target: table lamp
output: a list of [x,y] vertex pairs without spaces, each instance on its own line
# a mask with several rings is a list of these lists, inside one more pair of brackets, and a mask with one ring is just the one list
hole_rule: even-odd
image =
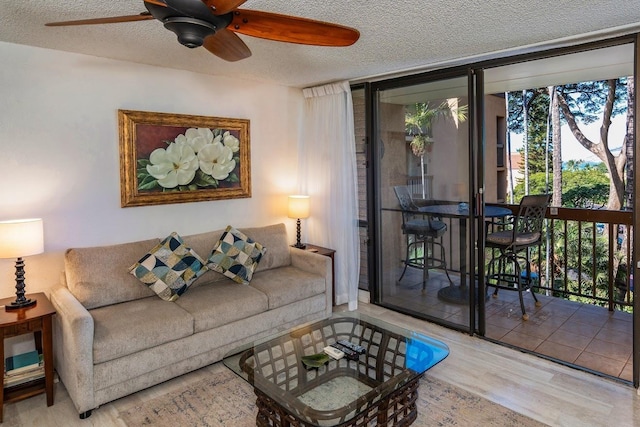
[[296,241],[295,248],[305,249],[305,245],[301,243],[301,219],[305,219],[309,217],[309,196],[303,195],[290,195],[288,201],[289,199],[288,208],[288,217],[290,218],[297,219],[297,228]]
[[23,219],[21,220],[0,221],[0,258],[16,258],[16,262],[15,266],[16,270],[16,300],[11,303],[6,305],[6,310],[18,309],[34,305],[37,301],[25,298],[25,277],[23,257],[42,253],[44,251],[43,230],[43,223],[42,219]]

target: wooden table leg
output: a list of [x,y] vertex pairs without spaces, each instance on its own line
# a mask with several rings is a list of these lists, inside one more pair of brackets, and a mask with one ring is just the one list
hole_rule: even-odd
[[53,388],[54,384],[53,371],[53,361],[52,338],[52,316],[47,316],[43,318],[43,327],[42,340],[44,360],[45,376],[45,386],[47,401],[47,406],[52,406],[54,402]]

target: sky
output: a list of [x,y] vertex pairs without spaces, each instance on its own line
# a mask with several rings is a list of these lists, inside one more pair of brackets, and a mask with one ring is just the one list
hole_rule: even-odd
[[[582,160],[592,162],[601,162],[598,158],[584,147],[575,139],[568,126],[564,125],[561,130],[562,146],[562,161],[565,162],[569,160]],[[626,131],[626,115],[620,115],[612,119],[612,123],[609,132],[609,147],[615,153],[621,148]],[[578,124],[585,136],[594,142],[599,142],[599,134],[600,122],[596,122],[589,125]],[[524,135],[520,134],[511,133],[511,152],[516,152],[518,148],[522,148]]]

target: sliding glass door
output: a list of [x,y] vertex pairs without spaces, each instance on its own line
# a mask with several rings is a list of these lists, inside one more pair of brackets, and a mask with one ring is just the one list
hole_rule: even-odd
[[[638,202],[634,173],[640,166],[636,150],[637,85],[635,75],[640,59],[637,36],[534,55],[528,55],[367,84],[365,106],[370,124],[367,128],[367,207],[369,284],[373,303],[462,330],[570,365],[640,384],[640,303],[634,297],[633,275],[640,276],[636,255],[640,250],[636,221]],[[497,252],[485,249],[485,234],[510,227],[504,219],[511,218],[524,194],[554,194],[546,216],[543,242],[523,259],[531,272],[523,304],[519,302],[519,292],[499,291],[485,287],[485,269]],[[520,314],[525,304],[528,317]]]
[[461,329],[470,329],[472,318],[469,301],[471,284],[476,284],[470,273],[473,269],[472,237],[473,205],[471,201],[473,176],[472,141],[470,137],[473,121],[469,101],[469,78],[466,73],[414,84],[396,81],[373,87],[376,131],[374,146],[375,191],[377,238],[376,250],[377,299],[380,304]]

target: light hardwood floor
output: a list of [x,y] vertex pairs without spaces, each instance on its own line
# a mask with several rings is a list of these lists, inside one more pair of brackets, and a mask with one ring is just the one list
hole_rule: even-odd
[[[429,375],[446,381],[552,426],[640,426],[640,397],[634,388],[491,343],[484,340],[426,322],[366,303],[359,303],[359,311],[397,325],[424,333],[443,341],[450,347],[450,356],[429,371]],[[141,402],[181,388],[225,367],[218,363],[100,407],[87,420],[80,420],[62,384],[56,383],[55,405],[47,409],[44,395],[5,405],[3,426],[101,426],[124,426],[117,413]],[[345,306],[339,306],[336,311],[344,310]]]

